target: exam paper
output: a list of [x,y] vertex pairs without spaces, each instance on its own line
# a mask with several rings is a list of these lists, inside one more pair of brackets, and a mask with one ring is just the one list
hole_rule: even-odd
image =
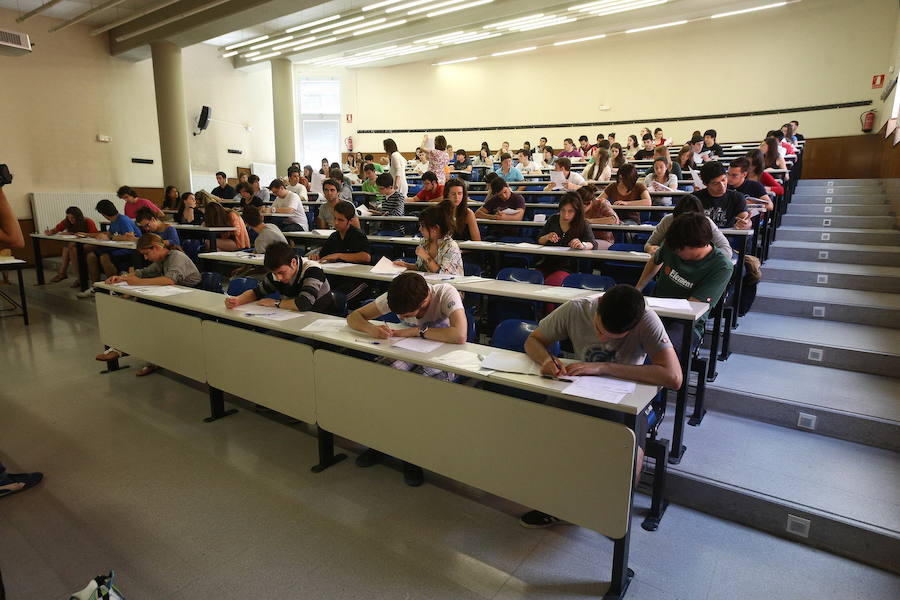
[[193,291],[192,289],[180,288],[176,286],[135,286],[124,283],[118,283],[113,286],[121,290],[139,293],[146,295],[162,297],[170,296]]
[[393,264],[391,260],[386,257],[383,257],[372,267],[371,272],[376,273],[401,273],[407,270],[403,267]]
[[540,371],[538,367],[527,355],[520,353],[494,352],[486,356],[482,362],[482,368],[487,369],[504,372],[536,375],[540,375]]
[[273,308],[258,306],[247,309],[238,308],[243,316],[248,317],[257,317],[275,321],[284,321],[299,317],[300,313],[272,307]]
[[646,298],[648,306],[655,308],[663,308],[683,310],[690,310],[691,306],[688,300],[682,299],[648,297]]
[[534,214],[533,219],[534,222],[545,222],[546,220],[547,215],[542,213],[538,213],[540,214]]
[[511,215],[517,213],[519,209],[509,208],[507,208],[500,211],[503,214]]
[[484,375],[489,375],[492,371],[483,367],[483,365],[477,354],[462,350],[456,350],[442,355],[439,358],[442,363],[455,367],[473,371],[478,371]]
[[320,332],[332,332],[343,329],[346,325],[346,321],[342,319],[317,319],[301,329],[301,331]]
[[515,246],[519,247],[528,248],[539,248],[543,247],[539,244],[526,242],[520,242],[515,244]]
[[443,273],[428,273],[423,275],[424,279],[431,281],[444,281],[451,280],[455,279],[455,276],[449,274]]
[[549,172],[550,181],[555,184],[561,184],[565,182],[566,178],[562,171],[558,171],[554,170]]
[[444,344],[441,342],[412,337],[410,338],[404,338],[392,344],[394,348],[401,348],[423,353],[427,353],[435,350],[441,347]]
[[313,232],[318,235],[325,236],[330,236],[333,232],[333,230],[327,229],[314,229]]
[[575,381],[563,389],[563,393],[575,396],[597,400],[609,403],[620,403],[625,395],[635,392],[636,384],[632,382],[596,376],[576,376],[566,375]]
[[348,268],[349,267],[355,266],[355,263],[339,262],[327,262],[322,264],[327,266],[327,270],[334,269]]

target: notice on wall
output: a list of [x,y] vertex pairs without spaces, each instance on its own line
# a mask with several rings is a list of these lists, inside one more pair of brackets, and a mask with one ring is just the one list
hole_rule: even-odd
[[872,89],[879,89],[883,88],[885,79],[885,74],[876,74],[878,75],[873,75],[872,80]]

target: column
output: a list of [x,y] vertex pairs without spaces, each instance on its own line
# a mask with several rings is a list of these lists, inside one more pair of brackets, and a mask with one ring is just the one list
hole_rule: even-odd
[[164,185],[173,185],[182,191],[191,191],[189,143],[189,134],[182,73],[182,63],[181,48],[169,42],[161,41],[150,43],[151,48],[162,168]]
[[288,167],[296,160],[296,116],[294,104],[293,68],[291,60],[280,58],[270,61],[273,97],[274,132],[275,142],[276,168],[279,176],[284,176]]

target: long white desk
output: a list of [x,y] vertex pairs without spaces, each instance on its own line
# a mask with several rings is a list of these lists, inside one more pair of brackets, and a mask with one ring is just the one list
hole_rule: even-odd
[[[394,347],[388,340],[378,344],[345,326],[326,332],[304,331],[305,326],[328,316],[306,312],[286,321],[270,321],[225,308],[222,294],[198,291],[162,297],[130,292],[139,302],[119,296],[116,287],[98,283],[97,308],[103,342],[210,384],[213,419],[226,415],[221,404],[223,392],[259,397],[267,405],[320,426],[320,460],[318,472],[341,460],[333,454],[332,434],[337,433],[468,484],[594,530],[615,539],[610,594],[622,597],[633,574],[628,568],[637,415],[646,409],[656,394],[656,387],[640,384],[619,402],[604,402],[565,395],[564,383],[533,376],[511,376],[481,371],[479,355],[499,350],[471,344],[444,346],[425,354]],[[440,381],[310,345],[273,336],[259,328],[322,343],[441,368],[464,376],[546,394],[560,401],[540,404],[468,386]],[[260,356],[278,356],[299,372],[286,378],[270,376],[270,363],[249,365],[238,374],[230,375],[220,352],[222,348],[253,347]],[[164,346],[129,331],[137,320],[148,318],[171,335]],[[366,381],[365,393],[360,392],[359,382]],[[353,372],[353,378],[334,375]]]
[[76,255],[78,263],[80,287],[82,291],[87,289],[89,285],[86,259],[83,246],[95,246],[135,250],[136,242],[122,241],[114,241],[88,237],[80,237],[69,234],[60,234],[48,235],[40,233],[31,233],[34,254],[37,285],[45,285],[43,258],[40,244],[41,240],[76,243]]

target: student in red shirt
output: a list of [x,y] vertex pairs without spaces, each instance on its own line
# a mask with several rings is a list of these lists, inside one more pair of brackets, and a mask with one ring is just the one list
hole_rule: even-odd
[[161,218],[165,218],[165,213],[156,205],[148,199],[138,197],[134,189],[127,186],[121,186],[117,192],[117,197],[125,201],[124,214],[133,220],[136,217],[138,210],[143,207],[149,208]]
[[422,176],[422,188],[414,197],[406,199],[409,202],[420,202],[441,201],[443,198],[444,185],[439,183],[436,174],[431,171],[427,171]]
[[[71,205],[66,210],[64,219],[52,229],[45,230],[45,235],[52,235],[60,233],[98,233],[99,231],[93,220],[85,218],[80,208]],[[50,280],[52,284],[67,279],[68,268],[70,263],[75,266],[77,278],[79,274],[75,243],[70,241],[63,246],[61,266],[58,273]],[[92,246],[85,246],[85,251],[92,251]],[[71,287],[78,287],[80,282],[76,281]]]
[[765,159],[762,150],[758,149],[754,149],[747,152],[746,156],[750,162],[750,168],[748,172],[747,178],[759,182],[765,187],[767,192],[771,191],[777,195],[781,195],[785,192],[783,186],[770,174],[765,171]]

